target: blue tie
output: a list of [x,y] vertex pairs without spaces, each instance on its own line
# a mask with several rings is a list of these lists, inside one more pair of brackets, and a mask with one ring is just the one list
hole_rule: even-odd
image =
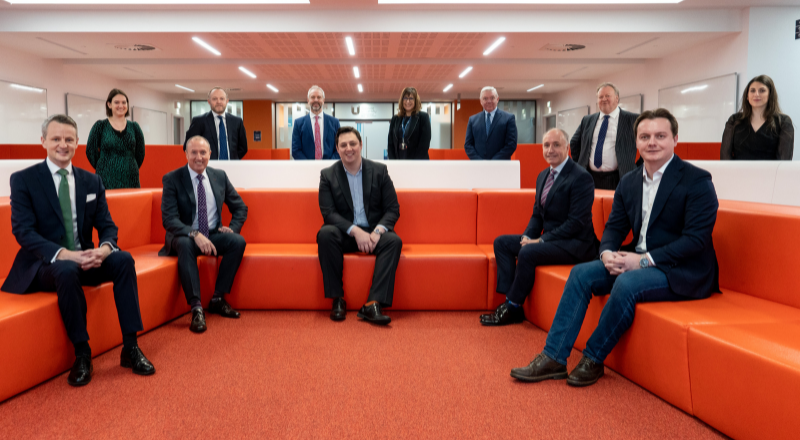
[[486,120],[485,118],[486,131],[487,139],[488,137],[491,125],[491,114],[488,112],[486,112]]
[[216,116],[220,119],[219,130],[219,160],[228,160],[228,144],[225,124],[224,123],[224,118],[221,116]]
[[595,167],[599,169],[602,165],[603,147],[604,142],[608,128],[608,123],[609,115],[605,115],[604,119],[599,132],[598,137],[594,158],[594,163]]

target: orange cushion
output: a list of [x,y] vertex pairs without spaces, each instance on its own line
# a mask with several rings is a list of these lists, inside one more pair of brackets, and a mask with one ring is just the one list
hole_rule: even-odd
[[[322,217],[319,206],[317,190],[281,190],[264,189],[262,190],[246,190],[240,191],[240,195],[248,208],[248,218],[242,230],[242,234],[248,243],[297,243],[316,244],[316,234],[324,223]],[[231,217],[226,214],[227,220]]]
[[12,233],[11,222],[11,208],[9,199],[6,197],[0,203],[0,242],[2,245],[0,248],[0,276],[4,277],[8,275],[16,255],[20,247]]
[[522,234],[525,230],[532,214],[535,201],[535,190],[515,190],[477,190],[478,200],[477,223],[477,243],[482,244],[489,244],[490,248],[496,238],[501,235],[508,234]]
[[[118,228],[118,245],[121,249],[126,250],[151,243],[150,229],[152,202],[152,192],[145,190],[117,189],[119,190],[107,190],[106,195],[110,213],[115,224]],[[97,230],[93,230],[93,240],[96,246],[99,246]]]
[[550,165],[543,159],[542,144],[518,144],[513,159],[520,161],[520,187],[524,189],[536,189],[536,180],[540,172]]
[[406,244],[476,244],[477,194],[470,190],[397,190],[400,207],[400,217],[395,227],[396,232]]

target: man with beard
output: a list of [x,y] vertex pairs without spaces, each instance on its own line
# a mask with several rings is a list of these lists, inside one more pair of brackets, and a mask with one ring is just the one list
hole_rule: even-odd
[[208,94],[208,102],[211,108],[210,112],[194,117],[186,134],[185,151],[188,140],[195,136],[202,136],[208,141],[211,148],[210,160],[238,160],[243,158],[247,152],[247,136],[242,119],[226,112],[228,97],[226,91],[219,87],[213,87]]
[[292,137],[292,155],[295,160],[339,159],[340,157],[337,151],[335,138],[340,126],[339,120],[323,113],[325,95],[323,89],[314,84],[307,93],[307,100],[310,113],[295,120]]

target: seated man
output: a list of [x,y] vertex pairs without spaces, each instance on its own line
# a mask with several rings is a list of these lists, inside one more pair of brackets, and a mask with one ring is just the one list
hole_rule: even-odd
[[[74,347],[76,359],[68,377],[68,384],[81,387],[91,381],[93,370],[86,319],[87,305],[82,285],[95,286],[108,281],[113,282],[114,297],[123,340],[120,365],[140,375],[152,375],[156,371],[137,345],[137,332],[143,330],[134,261],[129,253],[118,249],[116,244],[118,231],[109,212],[101,179],[94,174],[73,166],[71,162],[78,144],[77,123],[66,115],[52,115],[42,125],[42,143],[47,152],[47,160],[13,174],[10,179],[12,217],[12,231],[20,247],[2,291],[20,294],[42,291],[56,292],[61,316],[68,336]],[[92,238],[92,229],[97,229],[100,246],[95,248]]]
[[319,194],[319,203],[324,223],[317,236],[318,252],[323,278],[325,298],[333,298],[331,319],[335,321],[345,320],[346,314],[342,277],[343,273],[343,254],[359,251],[376,255],[373,278],[367,303],[361,309],[357,316],[369,322],[382,325],[390,324],[391,318],[382,314],[382,307],[390,307],[392,303],[396,271],[402,248],[402,241],[392,229],[399,217],[399,205],[394,187],[385,165],[361,157],[362,146],[360,133],[354,128],[347,126],[339,129],[336,136],[337,151],[342,159],[321,171]]
[[[230,291],[243,256],[246,244],[245,239],[239,234],[247,217],[248,209],[223,170],[217,170],[207,166],[211,152],[208,141],[201,136],[194,136],[187,141],[185,149],[188,165],[170,172],[163,177],[162,220],[166,232],[165,245],[159,252],[160,256],[177,255],[179,277],[188,303],[192,309],[191,331],[198,333],[204,332],[207,327],[201,303],[200,281],[197,260],[200,254],[222,256],[214,294],[207,311],[231,318],[239,318],[240,314],[225,301],[224,296]],[[223,202],[227,205],[232,216],[230,227],[223,226],[221,216]]]
[[498,307],[494,313],[481,315],[481,325],[496,326],[522,322],[525,318],[522,305],[534,284],[535,268],[540,265],[575,264],[595,259],[597,250],[591,215],[594,198],[594,184],[591,175],[569,158],[569,143],[567,134],[562,129],[550,129],[543,138],[543,157],[551,165],[539,174],[537,179],[535,203],[530,221],[523,235],[503,235],[494,240],[494,248],[497,264],[497,292],[506,294],[506,301]]
[[[675,301],[706,298],[719,291],[717,261],[712,239],[718,205],[716,193],[708,172],[683,161],[673,153],[678,139],[678,123],[672,114],[664,109],[642,112],[634,126],[638,151],[645,164],[623,177],[615,193],[611,214],[607,222],[600,247],[601,260],[575,266],[570,273],[543,351],[527,367],[512,369],[511,376],[523,381],[535,382],[547,379],[565,379],[571,386],[586,386],[595,383],[604,373],[604,360],[633,322],[636,304],[644,302]],[[610,296],[602,311],[597,327],[588,340],[583,355],[576,368],[568,376],[566,368],[567,359],[580,330],[593,293]],[[634,240],[628,246],[621,246],[630,230]]]

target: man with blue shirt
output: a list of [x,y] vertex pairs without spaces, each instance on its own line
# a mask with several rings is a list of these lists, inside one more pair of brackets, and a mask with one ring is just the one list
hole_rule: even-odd
[[499,95],[494,87],[488,86],[481,89],[480,100],[484,111],[470,117],[468,123],[464,148],[466,153],[471,160],[509,160],[517,147],[517,129],[514,115],[498,109]]
[[295,120],[292,135],[292,157],[296,160],[306,160],[339,159],[335,139],[340,124],[338,119],[323,113],[325,96],[324,90],[314,84],[309,90],[307,96],[309,113]]

